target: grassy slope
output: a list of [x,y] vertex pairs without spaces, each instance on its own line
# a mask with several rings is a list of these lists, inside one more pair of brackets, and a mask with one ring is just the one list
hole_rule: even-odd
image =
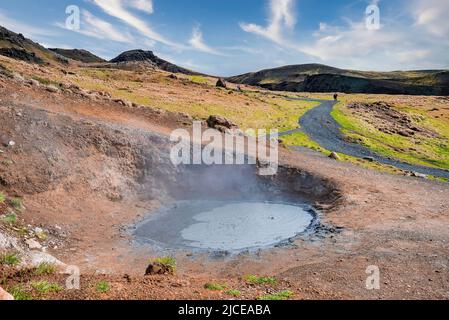
[[409,138],[394,134],[388,134],[381,132],[371,125],[362,119],[352,114],[346,105],[355,100],[372,102],[372,97],[352,96],[346,96],[341,103],[336,106],[332,115],[343,128],[343,133],[352,138],[359,140],[362,144],[375,151],[385,156],[399,159],[409,163],[434,167],[449,169],[449,127],[444,120],[432,118],[423,108],[418,108],[408,105],[397,105],[398,109],[411,115],[415,118],[416,124],[422,126],[432,129],[440,135],[440,138],[421,137],[417,138]]

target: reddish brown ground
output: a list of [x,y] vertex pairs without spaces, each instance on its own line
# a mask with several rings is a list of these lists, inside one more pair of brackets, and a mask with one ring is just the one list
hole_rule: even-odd
[[[164,135],[185,122],[179,115],[158,115],[108,102],[86,99],[74,94],[50,93],[38,88],[28,87],[3,79],[0,85],[0,132],[13,138],[18,148],[0,155],[1,159],[11,159],[13,164],[0,164],[0,176],[3,190],[12,195],[24,195],[26,209],[23,214],[25,224],[62,227],[69,235],[58,248],[48,250],[65,263],[80,266],[83,272],[82,290],[47,295],[41,298],[96,299],[193,299],[230,298],[223,292],[212,292],[203,288],[206,282],[226,283],[229,287],[241,290],[244,298],[254,298],[267,293],[290,289],[298,299],[449,299],[449,185],[441,183],[371,171],[346,163],[340,163],[312,153],[281,150],[282,162],[333,181],[344,197],[339,206],[323,211],[322,221],[325,225],[343,227],[342,232],[325,236],[300,239],[291,247],[221,259],[212,259],[207,256],[178,253],[178,276],[142,277],[149,259],[156,254],[149,248],[137,249],[123,231],[123,226],[128,226],[158,205],[158,201],[143,199],[134,193],[139,176],[133,145],[144,144],[134,132],[154,132]],[[370,291],[365,288],[366,270],[369,265],[379,266],[381,273],[381,290]],[[275,286],[254,286],[246,284],[242,277],[248,274],[275,276],[281,282]],[[95,283],[106,278],[111,284],[111,291],[105,295],[95,291]],[[11,283],[26,282],[27,278],[11,276]],[[64,283],[64,276],[51,276],[51,280]],[[93,276],[94,272],[106,272],[109,276]],[[11,269],[3,267],[3,273],[12,274]],[[119,155],[104,153],[113,149]],[[124,277],[125,273],[131,275],[131,281]]]

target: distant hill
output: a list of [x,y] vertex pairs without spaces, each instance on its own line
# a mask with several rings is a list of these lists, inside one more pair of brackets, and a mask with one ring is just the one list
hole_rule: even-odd
[[45,48],[39,44],[32,41],[26,38],[21,34],[15,33],[5,28],[0,26],[0,55],[6,56],[14,59],[26,61],[32,63],[41,64],[54,62],[63,63],[68,63],[67,59]]
[[73,60],[82,62],[87,63],[100,63],[105,62],[107,61],[97,56],[86,50],[80,49],[67,49],[53,48],[48,49],[62,56]]
[[118,64],[139,63],[144,63],[158,68],[165,71],[175,73],[180,73],[188,75],[198,75],[199,73],[183,68],[171,63],[156,56],[152,51],[136,50],[133,50],[124,52],[109,62]]
[[306,64],[302,65],[294,65],[260,71],[227,78],[228,82],[258,86],[271,90],[281,91],[304,92],[333,92],[356,93],[391,94],[426,95],[449,95],[449,70],[441,70],[404,71],[384,72],[370,72],[340,69],[328,66],[317,64]]

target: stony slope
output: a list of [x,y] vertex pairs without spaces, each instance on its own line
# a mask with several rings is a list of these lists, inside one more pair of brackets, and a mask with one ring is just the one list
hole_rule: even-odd
[[35,42],[26,38],[21,34],[15,33],[1,26],[0,27],[0,55],[32,63],[42,64],[55,62],[64,63],[68,63],[67,59],[47,49]]
[[48,49],[62,56],[73,60],[82,62],[87,63],[99,63],[106,62],[105,60],[97,56],[86,50],[82,49],[67,49],[53,48]]

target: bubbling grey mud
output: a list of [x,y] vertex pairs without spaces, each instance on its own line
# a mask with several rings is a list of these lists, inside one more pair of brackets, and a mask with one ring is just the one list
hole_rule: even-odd
[[317,223],[317,215],[310,206],[303,204],[292,204],[252,201],[241,202],[213,201],[198,200],[178,202],[154,214],[148,219],[139,224],[134,234],[139,241],[170,249],[181,249],[236,252],[274,247],[310,230]]
[[160,206],[149,212],[144,220],[133,226],[129,230],[137,246],[148,246],[154,249],[195,251],[215,253],[220,252],[237,253],[271,248],[291,243],[291,240],[301,235],[314,233],[320,224],[319,215],[312,204],[327,204],[335,202],[340,195],[333,183],[318,176],[296,168],[281,166],[275,176],[259,176],[257,166],[246,165],[192,166],[178,166],[170,175],[152,176],[155,183],[166,182],[157,189],[153,188],[149,190],[148,197],[159,200]]

